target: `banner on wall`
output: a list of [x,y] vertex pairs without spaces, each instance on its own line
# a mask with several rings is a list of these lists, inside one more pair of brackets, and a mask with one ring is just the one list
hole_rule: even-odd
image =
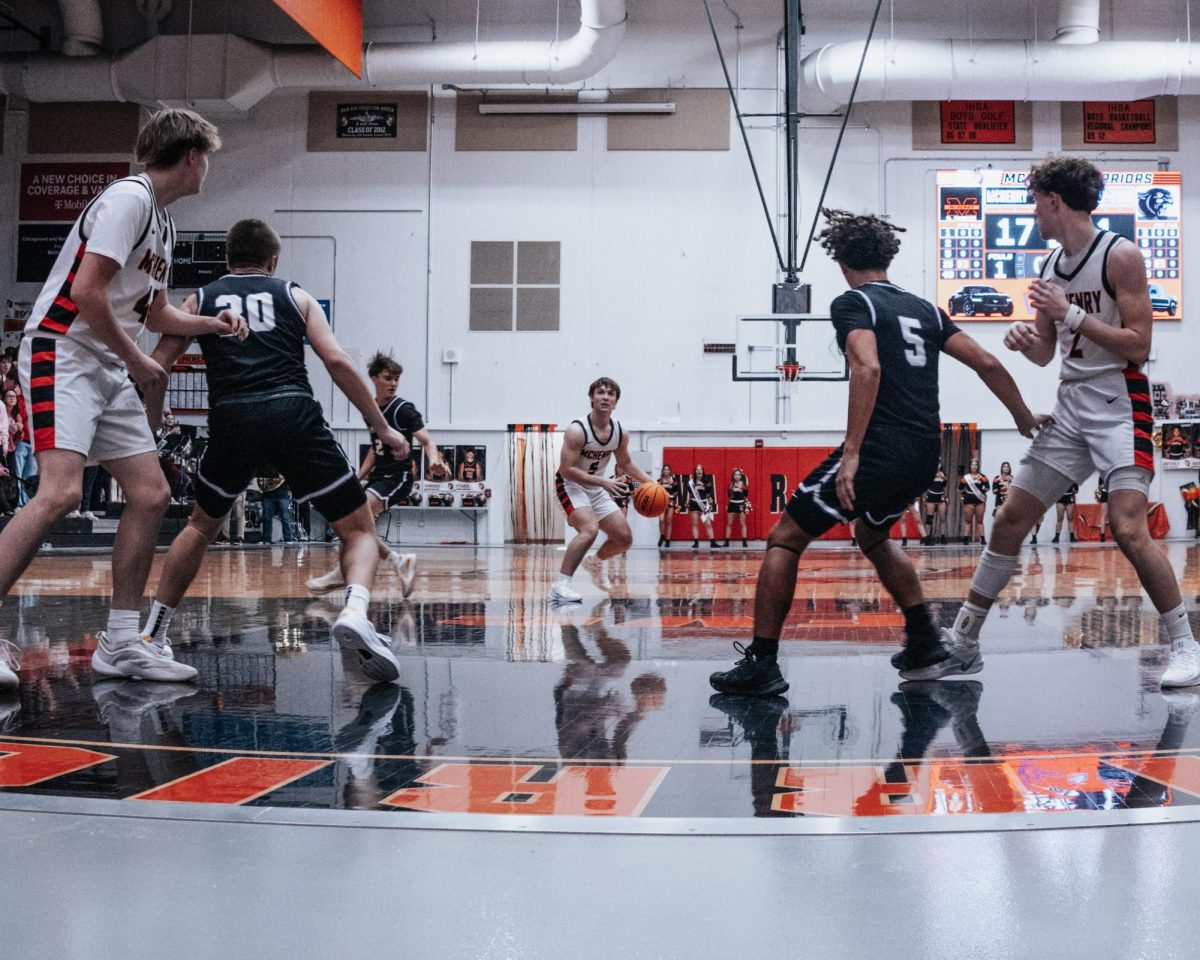
[[111,182],[129,174],[129,163],[112,163],[65,162],[61,163],[25,163],[21,165],[18,211],[19,216],[16,281],[23,283],[41,283],[45,281],[70,231],[70,226],[91,200]]
[[1014,100],[952,100],[940,102],[941,138],[943,144],[974,143],[1011,144],[1016,143],[1016,121]]
[[22,163],[21,170],[19,205],[19,219],[23,222],[73,222],[91,199],[112,181],[129,175],[129,163]]
[[1083,103],[1084,117],[1084,142],[1090,144],[1152,144],[1156,142],[1156,105],[1153,98],[1129,102],[1087,102]]

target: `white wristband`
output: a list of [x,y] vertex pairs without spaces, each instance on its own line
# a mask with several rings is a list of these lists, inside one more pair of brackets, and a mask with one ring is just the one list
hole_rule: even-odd
[[1083,308],[1076,304],[1071,304],[1068,309],[1065,316],[1064,321],[1071,333],[1077,333],[1080,327],[1087,315]]

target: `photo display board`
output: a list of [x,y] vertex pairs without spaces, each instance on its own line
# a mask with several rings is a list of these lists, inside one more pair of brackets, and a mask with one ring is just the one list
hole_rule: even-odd
[[[1058,243],[1041,238],[1025,183],[1027,171],[982,169],[944,170],[937,172],[937,303],[955,320],[1033,320],[1026,296],[1030,281],[1038,276],[1045,257]],[[1106,186],[1093,219],[1097,226],[1122,235],[1137,243],[1145,259],[1155,320],[1182,319],[1182,191],[1179,171],[1104,171]]]

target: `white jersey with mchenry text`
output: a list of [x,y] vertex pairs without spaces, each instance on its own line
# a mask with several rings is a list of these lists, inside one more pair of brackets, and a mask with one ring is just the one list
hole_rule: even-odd
[[121,265],[108,287],[109,304],[120,327],[134,340],[141,334],[152,298],[167,285],[175,236],[175,227],[169,215],[157,206],[151,181],[144,173],[112,182],[88,204],[73,225],[29,317],[24,332],[29,336],[57,336],[76,341],[94,351],[103,363],[120,363],[79,312],[71,290],[85,253],[96,253]]
[[[1042,279],[1063,289],[1070,303],[1078,305],[1088,314],[1107,326],[1119,328],[1121,323],[1114,292],[1108,279],[1107,262],[1112,248],[1123,241],[1121,235],[1099,230],[1084,251],[1072,258],[1066,257],[1061,246],[1048,254],[1041,270]],[[1071,333],[1065,322],[1058,325],[1058,338],[1061,357],[1060,380],[1082,380],[1111,370],[1123,370],[1130,366],[1128,361],[1081,335]]]
[[584,430],[585,440],[582,448],[580,466],[592,475],[603,476],[614,452],[619,448],[622,437],[622,427],[615,418],[610,420],[610,431],[608,437],[602,441],[596,434],[589,416],[582,420],[573,421]]

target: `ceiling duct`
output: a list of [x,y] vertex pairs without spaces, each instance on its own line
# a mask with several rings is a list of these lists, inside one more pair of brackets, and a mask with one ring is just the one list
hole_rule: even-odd
[[[972,99],[1014,99],[1034,101],[1132,100],[1160,96],[1200,95],[1200,58],[1191,59],[1187,44],[1166,42],[1106,41],[1086,46],[1035,44],[1030,41],[875,41],[868,50],[855,102]],[[801,61],[799,109],[806,113],[829,113],[847,105],[863,49],[860,41],[825,45]]]
[[1093,44],[1099,41],[1099,0],[1060,0],[1058,25],[1054,40],[1057,44]]
[[93,56],[102,50],[103,38],[103,26],[99,0],[59,0],[58,5],[63,24],[63,34],[62,51],[68,57]]
[[362,81],[318,47],[305,45],[273,47],[227,35],[161,36],[119,56],[76,59],[50,55],[12,55],[0,57],[0,92],[37,101],[132,101],[146,104],[191,105],[204,112],[246,111],[277,88],[324,89],[366,89],[451,83],[469,86],[500,84],[562,85],[591,78],[614,58],[625,34],[626,0],[582,0],[579,31],[560,41],[494,41],[475,43],[368,43],[364,48]]

